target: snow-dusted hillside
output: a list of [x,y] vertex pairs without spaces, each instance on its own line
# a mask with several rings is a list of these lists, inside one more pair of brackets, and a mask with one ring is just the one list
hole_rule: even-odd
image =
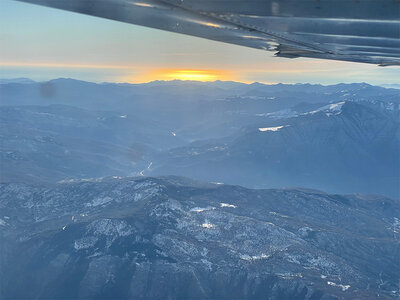
[[400,202],[382,197],[344,196],[303,189],[269,190],[251,190],[236,186],[201,183],[178,177],[143,178],[109,178],[66,182],[47,187],[12,184],[0,184],[0,230],[1,246],[0,257],[1,299],[157,299],[379,299],[396,299],[399,295],[399,267],[397,263],[399,234],[398,217],[400,213]]

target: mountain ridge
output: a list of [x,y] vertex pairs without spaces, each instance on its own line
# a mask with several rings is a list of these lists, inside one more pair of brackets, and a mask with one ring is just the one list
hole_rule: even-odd
[[[251,187],[271,187],[302,186],[343,193],[352,192],[380,193],[399,198],[399,192],[396,188],[396,151],[399,141],[396,127],[400,119],[400,91],[371,86],[367,84],[311,85],[286,85],[240,84],[233,87],[231,82],[195,83],[180,81],[128,86],[89,83],[67,79],[59,79],[52,82],[33,84],[0,84],[1,159],[4,166],[0,172],[0,181],[29,180],[45,181],[113,175],[122,176],[145,174],[166,175],[176,174],[214,181],[245,185]],[[301,165],[300,161],[308,161],[311,166]],[[281,129],[275,128],[272,136],[271,128],[290,125]],[[236,153],[232,156],[227,148],[225,144]],[[341,185],[332,185],[337,180],[342,181]],[[329,138],[336,143],[329,147]],[[319,162],[312,161],[311,152]],[[354,181],[354,189],[349,185]]]
[[[42,299],[57,299],[62,296],[76,299],[89,298],[141,299],[190,298],[215,299],[256,299],[268,297],[275,299],[371,299],[380,295],[384,300],[398,297],[398,271],[393,254],[398,250],[398,225],[395,218],[400,211],[400,201],[382,197],[352,195],[346,196],[296,190],[253,190],[235,186],[204,183],[174,176],[166,177],[107,178],[57,184],[52,187],[33,187],[17,184],[0,184],[0,236],[4,241],[0,255],[0,275],[7,280],[0,291],[3,299],[34,297]],[[26,271],[23,278],[16,272],[20,267]],[[153,278],[149,285],[146,278]],[[30,289],[20,288],[29,284]]]

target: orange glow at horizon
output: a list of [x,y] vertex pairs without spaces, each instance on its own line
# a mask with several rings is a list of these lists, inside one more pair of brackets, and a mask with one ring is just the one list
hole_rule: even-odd
[[158,69],[150,72],[140,77],[142,78],[133,78],[132,80],[136,81],[145,82],[155,80],[178,80],[201,81],[229,80],[234,80],[231,72],[220,70],[211,70],[189,69]]

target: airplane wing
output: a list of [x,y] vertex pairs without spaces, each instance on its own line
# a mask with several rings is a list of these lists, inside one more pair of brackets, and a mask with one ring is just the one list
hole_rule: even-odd
[[22,1],[139,25],[255,48],[275,52],[275,56],[291,58],[303,57],[349,61],[377,64],[381,66],[400,65],[400,0],[394,0],[17,0]]

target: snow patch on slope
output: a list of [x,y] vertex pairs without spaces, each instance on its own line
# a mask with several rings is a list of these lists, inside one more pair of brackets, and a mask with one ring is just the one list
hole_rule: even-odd
[[237,208],[237,206],[232,204],[224,203],[220,203],[220,207],[235,208]]
[[341,102],[329,104],[319,108],[313,111],[302,114],[304,115],[315,114],[321,112],[326,112],[324,113],[328,116],[335,115],[339,115],[342,111],[342,107],[345,103],[345,101],[341,101]]
[[209,206],[204,208],[199,207],[195,207],[191,209],[190,208],[190,212],[196,212],[198,213],[206,211],[214,210],[217,208]]
[[348,290],[351,286],[349,285],[345,285],[339,284],[329,281],[328,280],[327,284],[333,286],[338,287],[342,289],[342,291],[344,291]]
[[261,132],[271,131],[274,132],[278,131],[283,128],[286,127],[291,126],[289,125],[281,125],[283,126],[269,127],[263,128],[259,128],[257,129]]

